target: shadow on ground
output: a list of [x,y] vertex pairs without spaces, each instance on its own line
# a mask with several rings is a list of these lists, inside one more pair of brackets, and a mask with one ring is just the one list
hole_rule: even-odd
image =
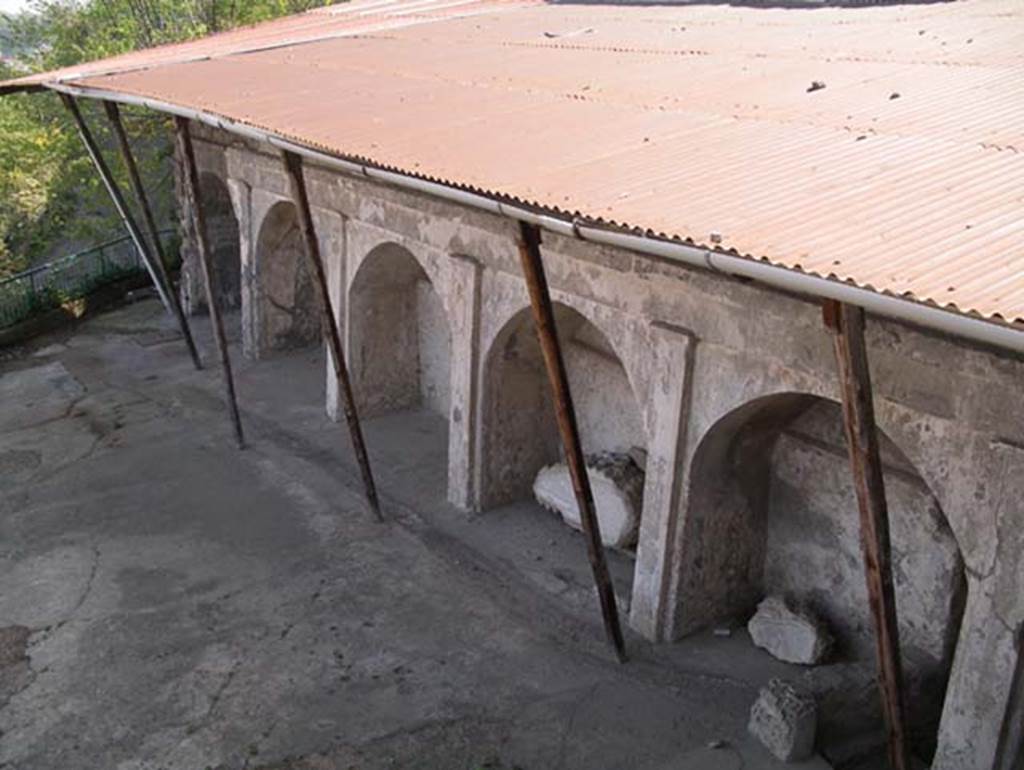
[[[739,666],[723,652],[741,641],[704,639],[654,649],[631,635],[629,665],[617,665],[604,646],[581,537],[533,505],[515,506],[475,517],[444,504],[443,424],[425,414],[373,421],[365,426],[389,521],[379,525],[364,508],[345,431],[323,415],[323,357],[319,350],[299,351],[261,363],[235,361],[249,449],[234,450],[216,368],[196,372],[157,303],[149,301],[99,316],[69,335],[47,339],[0,367],[0,765],[11,770],[315,768],[672,768],[683,770],[777,767],[746,736],[745,721],[758,686],[780,669],[759,652]],[[612,564],[620,590],[627,595],[631,562],[618,555]],[[209,339],[200,336],[206,361],[214,361]]]

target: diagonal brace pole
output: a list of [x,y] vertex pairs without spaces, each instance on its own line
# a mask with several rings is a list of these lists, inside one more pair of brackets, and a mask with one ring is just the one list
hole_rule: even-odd
[[383,520],[382,514],[360,423],[336,318],[332,307],[324,268],[305,183],[302,158],[294,153],[282,150],[282,156],[298,218],[304,245],[307,267],[316,288],[315,294],[323,332],[327,337],[336,378],[344,400],[344,413],[361,473],[367,501],[378,520]]
[[893,770],[908,770],[910,765],[906,739],[906,721],[899,636],[892,571],[889,518],[879,448],[868,359],[864,334],[864,313],[863,308],[828,300],[824,307],[825,323],[832,331],[842,394],[844,424],[860,517],[861,541],[870,606],[874,624],[883,714],[887,730],[889,763]]
[[163,282],[168,288],[173,307],[173,312],[185,338],[190,355],[197,370],[202,368],[201,361],[178,295],[173,289],[173,284],[167,271],[167,261],[154,216],[148,200],[118,107],[114,102],[104,101],[104,107],[120,149],[133,188],[146,225],[155,256],[154,265],[160,275]]
[[223,380],[229,411],[237,444],[240,449],[244,447],[244,437],[238,409],[229,353],[220,310],[216,298],[215,276],[208,247],[206,223],[193,145],[187,119],[176,116],[175,121],[177,144],[183,167],[187,205],[193,220],[197,251],[200,257],[209,312],[222,369]]
[[[74,98],[61,92],[60,97],[74,120],[84,145],[114,204],[148,272],[166,310],[173,315],[173,303],[170,297],[171,292],[168,286],[163,280],[163,274],[157,266],[154,258],[149,250],[141,231],[136,223],[118,186],[95,140],[84,119]],[[183,329],[188,340],[187,331]]]
[[587,472],[565,365],[557,333],[551,299],[540,250],[541,236],[536,226],[521,222],[518,245],[524,274],[529,292],[534,320],[542,351],[555,405],[557,421],[570,470],[574,491],[587,544],[588,555],[598,593],[606,634],[613,647],[620,662],[625,662],[626,656],[616,601],[603,548],[592,490]]

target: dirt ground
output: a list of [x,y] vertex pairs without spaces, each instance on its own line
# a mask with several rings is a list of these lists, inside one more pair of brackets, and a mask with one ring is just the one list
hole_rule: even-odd
[[[444,421],[415,412],[370,421],[365,427],[388,521],[379,524],[364,507],[346,432],[324,415],[322,351],[299,351],[258,363],[234,356],[248,447],[238,452],[231,440],[205,317],[194,320],[208,368],[197,373],[159,304],[148,300],[95,317],[71,332],[42,339],[0,363],[0,767],[21,770],[447,768],[748,770],[779,767],[746,735],[746,717],[760,685],[786,669],[755,650],[731,657],[748,640],[705,636],[681,644],[653,646],[629,633],[630,663],[619,666],[605,647],[581,537],[543,510],[527,503],[473,516],[444,503]],[[611,564],[620,593],[628,597],[630,559],[615,554]],[[799,767],[827,767],[818,759]]]

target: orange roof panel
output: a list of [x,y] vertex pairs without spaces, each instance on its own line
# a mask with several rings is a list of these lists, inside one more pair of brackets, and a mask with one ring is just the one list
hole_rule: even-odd
[[702,243],[718,232],[722,247],[757,259],[986,318],[1024,324],[1024,2],[995,0],[849,9],[765,9],[724,6],[622,6],[544,4],[530,0],[361,0],[202,40],[15,81],[11,88],[61,82],[158,100],[227,117],[338,155],[543,207]]

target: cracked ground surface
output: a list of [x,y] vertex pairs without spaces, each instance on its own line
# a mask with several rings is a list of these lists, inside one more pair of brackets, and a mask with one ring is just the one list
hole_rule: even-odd
[[[235,357],[248,449],[234,450],[214,367],[197,373],[157,303],[149,300],[96,318],[64,336],[43,340],[0,364],[0,767],[11,770],[271,768],[282,770],[353,768],[676,768],[686,770],[777,767],[745,734],[745,719],[767,665],[751,676],[715,674],[714,648],[652,647],[629,635],[630,664],[618,666],[604,646],[580,536],[528,506],[471,517],[444,504],[443,422],[422,414],[372,421],[365,426],[388,520],[381,525],[365,510],[344,429],[323,416],[323,357],[319,351],[299,351],[257,364]],[[207,363],[213,362],[205,318],[194,320]],[[628,561],[612,560],[619,583],[629,574]]]

